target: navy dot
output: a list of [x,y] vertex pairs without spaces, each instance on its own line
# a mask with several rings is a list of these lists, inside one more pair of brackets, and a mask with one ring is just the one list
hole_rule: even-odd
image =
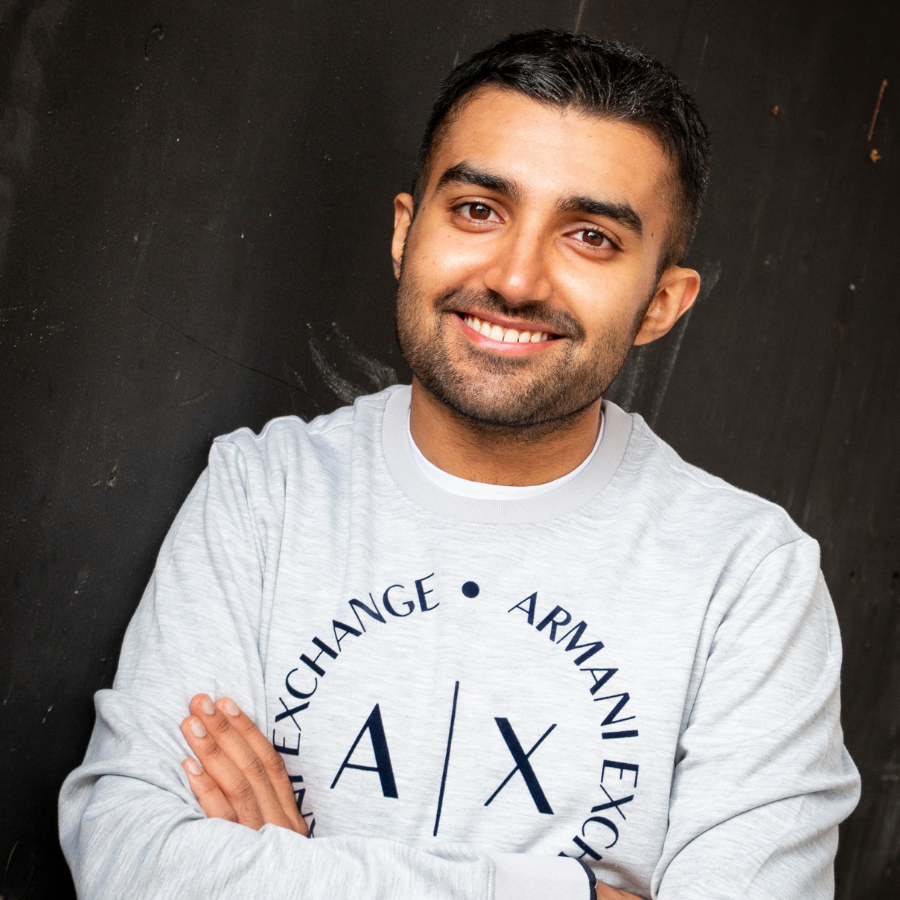
[[462,587],[462,593],[468,598],[473,598],[477,597],[480,591],[479,585],[472,581],[467,581]]

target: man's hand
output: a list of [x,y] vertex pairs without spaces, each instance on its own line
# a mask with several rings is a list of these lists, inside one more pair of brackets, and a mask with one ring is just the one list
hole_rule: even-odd
[[[192,698],[190,706],[192,714],[183,720],[181,730],[198,759],[187,758],[182,764],[193,790],[207,817],[226,819],[258,830],[265,824],[275,824],[307,836],[307,826],[297,807],[289,780],[280,756],[252,722],[230,698],[220,698],[216,704],[204,693]],[[635,895],[598,882],[596,888],[596,900],[642,900]]]
[[598,882],[596,886],[596,894],[597,900],[642,900],[638,896],[628,892],[620,890]]
[[230,698],[220,698],[216,704],[205,694],[197,694],[190,703],[191,715],[182,721],[181,730],[197,759],[185,759],[182,764],[194,793],[208,817],[225,819],[257,830],[266,824],[274,824],[307,836],[307,826],[297,807],[291,785],[280,756],[252,722]]

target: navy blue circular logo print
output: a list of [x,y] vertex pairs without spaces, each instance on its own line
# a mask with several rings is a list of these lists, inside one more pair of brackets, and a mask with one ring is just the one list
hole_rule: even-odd
[[480,591],[479,585],[473,581],[469,581],[464,583],[461,590],[464,596],[471,599],[477,597]]

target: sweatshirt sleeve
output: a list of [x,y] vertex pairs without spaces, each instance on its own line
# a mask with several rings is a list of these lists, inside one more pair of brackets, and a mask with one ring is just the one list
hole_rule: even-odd
[[577,862],[547,857],[526,893],[516,891],[518,873],[508,856],[467,844],[437,844],[418,849],[382,838],[354,836],[309,839],[271,824],[257,831],[224,820],[207,819],[193,795],[179,763],[191,753],[179,730],[191,697],[198,692],[232,696],[257,724],[266,720],[261,644],[265,634],[265,556],[274,522],[253,514],[246,459],[234,443],[220,440],[213,445],[209,465],[179,513],[163,545],[153,575],[126,634],[114,686],[95,695],[97,720],[84,763],[67,778],[60,797],[60,840],[81,898],[92,900],[199,898],[234,900],[265,896],[268,900],[387,898],[402,900],[466,898],[537,900],[588,900],[588,878]]
[[841,649],[837,620],[820,570],[817,542],[804,536],[769,553],[759,564],[718,626],[692,710],[678,749],[670,801],[670,820],[662,856],[654,874],[652,888],[655,899],[711,898],[830,900],[834,895],[833,862],[837,847],[838,825],[853,809],[859,797],[859,775],[843,744],[839,718]]

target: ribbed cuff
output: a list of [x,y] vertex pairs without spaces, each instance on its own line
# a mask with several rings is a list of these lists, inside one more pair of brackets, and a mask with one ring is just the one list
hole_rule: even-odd
[[589,895],[589,900],[596,900],[596,896],[597,878],[592,868],[582,859],[576,860],[582,865],[586,872],[589,880],[589,886],[590,890]]
[[495,885],[494,900],[586,900],[595,898],[595,888],[590,883],[593,873],[588,873],[578,860],[567,857],[506,853],[492,853],[491,857],[495,865]]

